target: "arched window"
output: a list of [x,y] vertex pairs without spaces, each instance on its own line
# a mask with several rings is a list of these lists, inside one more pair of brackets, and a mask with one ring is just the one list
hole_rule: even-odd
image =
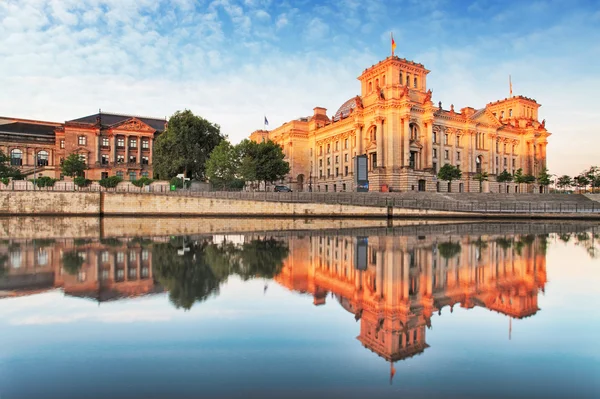
[[403,76],[401,70],[399,73],[399,80],[401,86],[403,83]]
[[410,77],[408,73],[406,76],[406,86],[410,87]]
[[37,165],[40,166],[48,166],[48,152],[44,150],[37,152]]
[[376,79],[375,84],[376,89],[378,86],[379,88],[379,79]]
[[369,93],[373,91],[372,84],[372,82],[369,82],[368,85],[368,91]]
[[382,77],[382,85],[384,85],[385,87],[386,81],[386,77],[384,74]]
[[504,118],[504,111],[501,111],[501,118]]
[[417,80],[417,77],[415,77],[414,80],[414,88],[417,88],[417,82],[418,84]]
[[512,117],[513,115],[512,109],[509,109],[509,117]]
[[11,160],[11,165],[16,166],[22,166],[23,164],[23,154],[22,150],[18,149],[13,149],[10,154]]
[[413,140],[418,140],[418,128],[415,124],[411,124],[410,127],[410,139]]
[[476,159],[476,173],[481,173],[482,171],[482,164],[483,160],[482,156],[478,156]]

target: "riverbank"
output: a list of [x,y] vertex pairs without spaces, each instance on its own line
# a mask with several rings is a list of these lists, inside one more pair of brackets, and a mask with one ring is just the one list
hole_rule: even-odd
[[600,203],[582,195],[512,195],[419,193],[386,194],[378,193],[226,193],[203,192],[143,193],[98,192],[23,191],[0,192],[0,216],[74,216],[201,217],[356,218],[393,219],[403,218],[436,219],[445,218],[482,219],[600,219]]

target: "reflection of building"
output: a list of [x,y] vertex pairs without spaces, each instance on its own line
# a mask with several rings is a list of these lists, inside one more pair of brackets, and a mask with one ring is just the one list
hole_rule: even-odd
[[[124,243],[114,239],[109,242],[85,242],[78,244],[72,240],[57,241],[35,240],[12,241],[8,246],[0,247],[0,257],[3,257],[6,274],[0,281],[0,290],[6,295],[13,296],[26,295],[55,288],[62,288],[67,295],[93,299],[100,302],[129,297],[135,297],[164,291],[161,287],[154,282],[152,271],[152,251],[134,242]],[[63,266],[63,255],[68,252],[74,252],[83,262],[77,273],[71,276]]]
[[60,165],[67,156],[74,153],[79,155],[88,165],[85,177],[96,180],[115,175],[128,180],[134,180],[143,177],[152,177],[152,158],[154,142],[157,136],[165,130],[166,121],[162,119],[103,113],[99,113],[61,123],[46,122],[0,117],[0,148],[10,159],[10,163],[21,170],[23,174],[33,174],[35,165],[39,174],[56,178],[60,177]]
[[[544,288],[546,280],[546,269],[543,239],[527,236],[511,241],[499,236],[487,236],[476,238],[465,236],[450,240],[444,236],[377,236],[365,238],[319,236],[290,239],[291,254],[276,281],[291,290],[312,293],[316,305],[323,304],[328,293],[333,293],[341,305],[361,321],[359,342],[388,361],[393,362],[419,354],[428,347],[425,338],[426,327],[431,326],[431,316],[447,306],[452,310],[456,305],[466,308],[478,306],[502,313],[512,318],[521,318],[533,315],[538,311],[537,300],[538,291]],[[356,250],[362,245],[366,245],[365,251]]]
[[[510,94],[510,98],[490,103],[479,109],[468,107],[456,110],[452,104],[449,110],[433,102],[431,90],[427,87],[426,80],[429,71],[421,64],[392,56],[366,69],[358,78],[360,82],[360,94],[344,102],[332,117],[327,116],[325,108],[315,107],[313,115],[288,122],[271,131],[259,130],[252,133],[250,138],[255,141],[270,139],[282,146],[291,170],[285,182],[296,184],[296,189],[307,189],[306,184],[310,182],[314,191],[353,191],[354,158],[358,155],[367,155],[369,160],[370,189],[378,191],[384,184],[395,190],[448,191],[450,185],[437,182],[435,175],[444,164],[458,165],[463,172],[463,180],[455,181],[453,191],[479,191],[479,184],[473,184],[472,176],[480,172],[489,172],[491,182],[504,170],[513,173],[521,167],[525,173],[537,176],[546,163],[547,132],[544,121],[538,122],[538,104],[534,99]],[[507,184],[501,189],[514,190],[515,184]]]

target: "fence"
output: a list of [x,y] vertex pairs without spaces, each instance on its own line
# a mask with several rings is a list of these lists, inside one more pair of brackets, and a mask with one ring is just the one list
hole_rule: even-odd
[[202,191],[190,189],[179,189],[172,192],[167,184],[153,184],[149,186],[137,187],[130,184],[121,184],[115,188],[106,189],[96,184],[82,188],[75,187],[69,182],[56,182],[54,187],[34,188],[32,182],[15,181],[13,186],[0,184],[0,191],[28,191],[71,192],[75,191],[84,192],[111,192],[200,197],[206,198],[279,202],[308,203],[339,204],[362,206],[396,208],[472,213],[505,214],[540,214],[544,213],[555,214],[585,214],[589,213],[594,214],[600,213],[600,203],[591,200],[585,201],[543,201],[544,194],[540,194],[540,200],[535,202],[513,201],[477,201],[455,200],[441,200],[426,198],[405,198],[400,194],[372,192],[366,193],[359,193],[337,192],[333,193],[311,192],[286,192]]

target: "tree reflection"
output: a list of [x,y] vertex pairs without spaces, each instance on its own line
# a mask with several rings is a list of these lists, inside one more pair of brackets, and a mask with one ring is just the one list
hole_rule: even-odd
[[272,278],[281,271],[284,259],[289,255],[288,245],[283,242],[270,238],[268,239],[256,239],[241,245],[235,245],[231,243],[213,243],[209,241],[192,242],[183,246],[174,242],[153,245],[154,271],[157,279],[169,292],[171,302],[178,308],[190,309],[195,302],[201,302],[213,295],[218,295],[220,284],[226,281],[230,275],[235,274],[246,280],[256,277]]

